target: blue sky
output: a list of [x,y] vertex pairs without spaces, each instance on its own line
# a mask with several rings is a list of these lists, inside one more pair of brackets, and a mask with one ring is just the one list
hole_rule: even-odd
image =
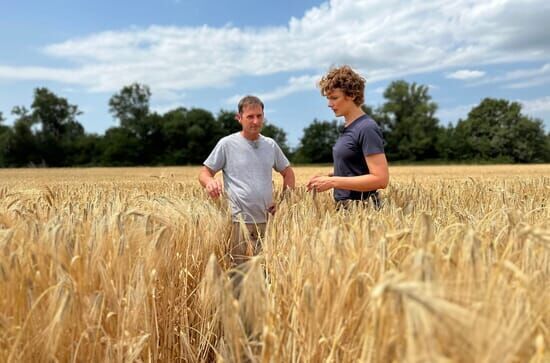
[[34,87],[47,87],[84,111],[79,120],[88,132],[102,133],[117,123],[108,112],[108,99],[125,85],[135,82],[148,84],[152,92],[151,108],[162,113],[179,106],[206,108],[215,114],[221,109],[234,109],[239,96],[255,93],[265,100],[267,119],[287,132],[290,145],[296,146],[304,128],[315,118],[331,120],[333,116],[315,86],[316,80],[332,65],[349,64],[367,78],[366,102],[374,107],[383,103],[383,90],[391,81],[401,79],[429,86],[433,100],[439,104],[438,116],[443,125],[465,117],[468,111],[485,97],[497,97],[522,102],[526,114],[543,119],[548,131],[550,124],[550,15],[550,2],[543,0],[508,1],[498,0],[468,1],[335,0],[331,1],[289,0],[268,1],[236,0],[76,1],[61,0],[4,2],[0,27],[0,111],[12,122],[11,108],[17,105],[30,106]]

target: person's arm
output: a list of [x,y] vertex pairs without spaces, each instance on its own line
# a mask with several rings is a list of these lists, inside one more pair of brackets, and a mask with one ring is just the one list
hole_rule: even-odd
[[369,174],[349,177],[329,176],[319,176],[312,178],[308,184],[308,190],[314,189],[319,192],[323,192],[332,188],[357,191],[363,192],[386,188],[389,182],[389,174],[387,161],[384,153],[381,153],[364,156],[369,170]]
[[282,171],[280,173],[283,178],[283,191],[285,191],[289,189],[294,189],[295,187],[295,175],[293,170],[292,167],[288,166]]
[[[293,169],[289,166],[280,172],[279,172],[283,178],[283,196],[285,196],[285,193],[289,191],[290,190],[295,188],[295,175]],[[269,213],[274,214],[275,214],[277,208],[275,203],[272,203],[267,209]]]
[[320,177],[326,176],[331,177],[334,175],[333,171],[331,171],[326,174],[327,175],[323,174],[316,174],[309,179],[307,184],[307,188],[308,190],[312,189],[312,184],[314,181],[316,179]]
[[200,171],[199,176],[199,181],[201,185],[205,188],[209,195],[213,198],[218,198],[222,194],[223,190],[222,185],[220,181],[214,178],[216,172],[205,166],[203,166]]

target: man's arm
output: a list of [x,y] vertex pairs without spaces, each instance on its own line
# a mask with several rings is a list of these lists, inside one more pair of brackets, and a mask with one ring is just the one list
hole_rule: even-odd
[[220,181],[214,178],[216,172],[205,166],[203,166],[200,171],[199,176],[199,181],[202,186],[206,189],[209,195],[213,198],[218,198],[223,192],[222,185]]
[[[289,166],[280,172],[279,172],[283,178],[283,197],[285,194],[285,192],[295,188],[295,177],[293,169]],[[269,213],[274,214],[275,214],[277,208],[275,203],[272,203],[267,209]]]
[[288,166],[282,171],[280,173],[283,178],[283,191],[285,191],[289,189],[294,189],[295,187],[295,175],[293,170],[292,167]]

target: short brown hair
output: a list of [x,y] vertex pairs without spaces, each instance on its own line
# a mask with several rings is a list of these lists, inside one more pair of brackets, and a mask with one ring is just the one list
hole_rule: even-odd
[[263,111],[264,109],[264,105],[263,103],[258,97],[250,95],[246,95],[248,96],[245,96],[239,101],[238,106],[238,113],[241,114],[243,110],[246,106],[255,105],[260,105]]
[[325,96],[330,92],[336,89],[342,90],[345,95],[352,98],[354,102],[357,106],[361,106],[364,102],[364,93],[366,80],[352,69],[350,66],[345,65],[340,67],[331,68],[327,74],[321,78],[321,80],[317,83],[322,95]]

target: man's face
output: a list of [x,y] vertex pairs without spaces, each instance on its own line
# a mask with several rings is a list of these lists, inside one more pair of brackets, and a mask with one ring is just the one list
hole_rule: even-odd
[[240,114],[237,114],[237,118],[239,122],[242,126],[243,133],[246,138],[252,139],[256,139],[259,135],[263,126],[264,117],[264,113],[261,105],[253,104],[245,106]]
[[342,90],[337,88],[329,91],[325,94],[328,101],[328,107],[331,108],[337,117],[346,115],[354,104],[352,97],[346,96]]

